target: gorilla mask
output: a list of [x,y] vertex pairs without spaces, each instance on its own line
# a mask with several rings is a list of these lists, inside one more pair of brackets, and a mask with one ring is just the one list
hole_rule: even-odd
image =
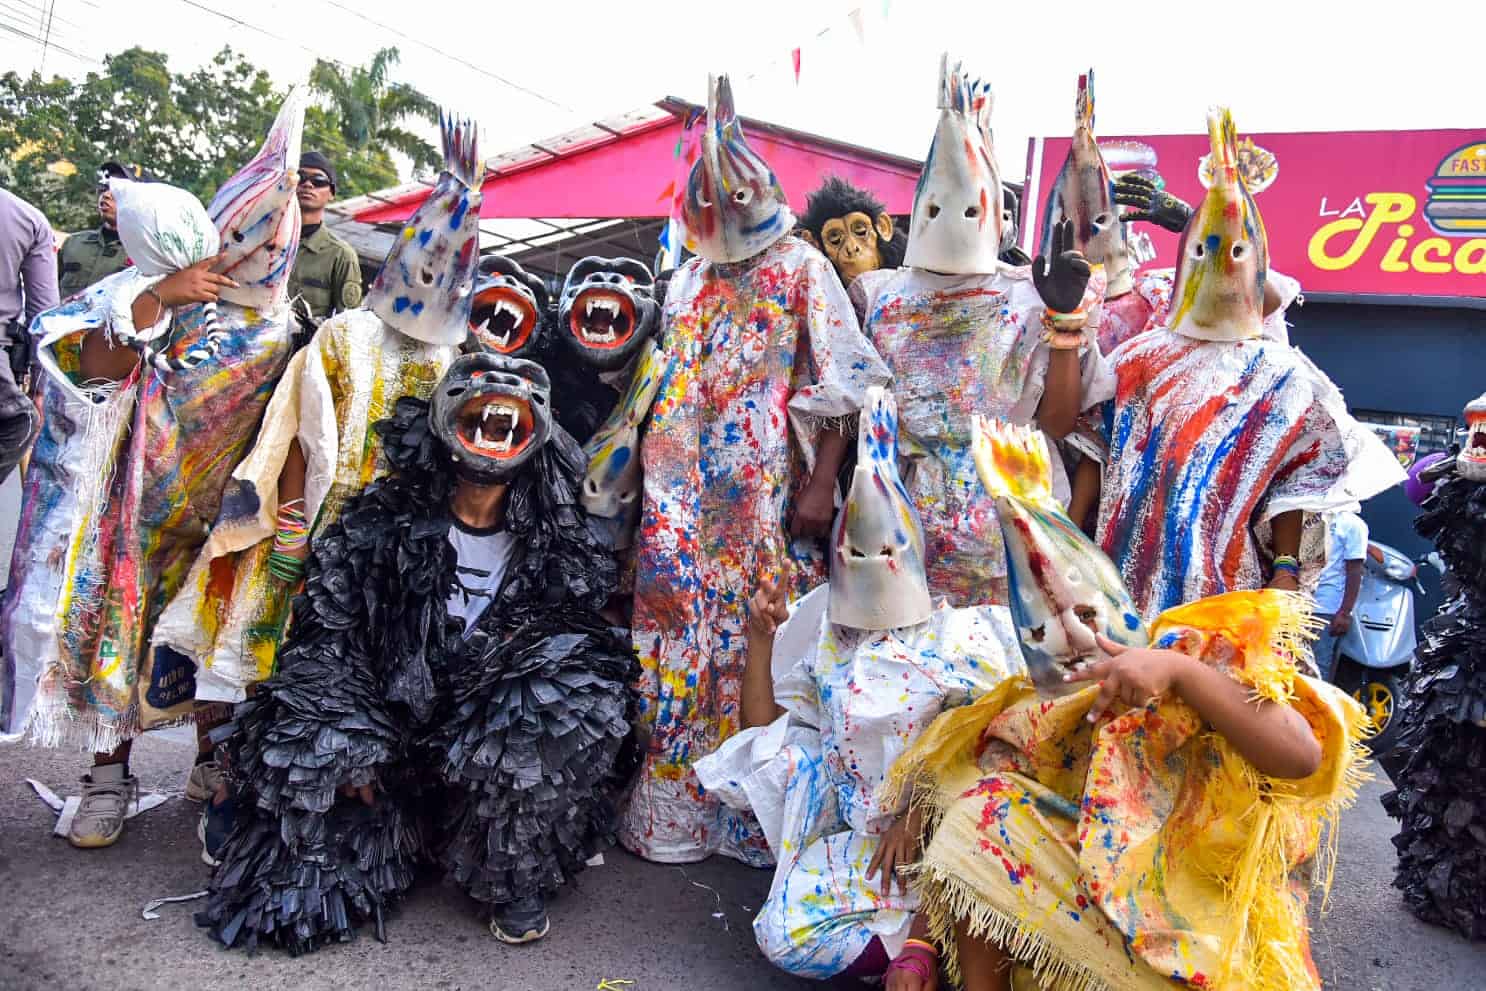
[[526,354],[537,344],[543,315],[547,308],[547,291],[540,279],[528,273],[515,261],[500,255],[491,255],[481,259],[469,316],[469,330],[481,348],[512,357]]
[[581,362],[599,371],[611,371],[621,368],[635,356],[657,328],[659,307],[654,298],[655,283],[648,266],[630,259],[610,259],[591,256],[579,260],[567,274],[559,304],[558,335]]
[[546,371],[537,363],[488,352],[463,355],[454,361],[433,392],[430,419],[435,434],[449,450],[461,478],[482,485],[506,484],[534,458],[551,434],[550,383]]

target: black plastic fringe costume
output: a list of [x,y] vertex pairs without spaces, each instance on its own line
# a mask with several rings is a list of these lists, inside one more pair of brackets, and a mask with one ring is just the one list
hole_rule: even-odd
[[1453,929],[1472,940],[1486,940],[1486,484],[1453,477],[1438,486],[1415,525],[1419,533],[1434,542],[1459,587],[1438,614],[1423,625],[1424,639],[1407,684],[1400,739],[1393,756],[1404,759],[1395,790],[1382,797],[1386,811],[1401,823],[1393,842],[1400,856],[1393,885],[1403,891],[1406,905],[1421,920]]
[[[609,795],[635,762],[619,755],[629,736],[633,700],[628,687],[638,673],[628,639],[597,615],[617,581],[612,552],[577,504],[585,458],[571,437],[559,428],[507,491],[506,526],[518,543],[499,594],[466,640],[445,605],[456,578],[447,507],[454,482],[443,446],[429,428],[428,403],[403,397],[391,418],[376,425],[396,473],[368,487],[315,542],[279,669],[215,736],[226,741],[234,778],[241,788],[239,820],[224,849],[199,923],[226,946],[277,945],[295,954],[353,938],[357,924],[371,920],[381,938],[386,912],[436,858],[474,898],[495,905],[560,887],[613,838],[615,814]],[[373,807],[346,791],[366,784],[376,792]]]

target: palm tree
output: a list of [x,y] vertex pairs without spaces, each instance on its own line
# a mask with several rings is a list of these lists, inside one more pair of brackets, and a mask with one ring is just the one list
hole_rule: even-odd
[[370,156],[381,150],[392,149],[411,159],[416,169],[437,167],[440,162],[439,155],[431,144],[400,125],[410,118],[438,123],[438,107],[432,100],[411,85],[389,81],[390,70],[400,61],[398,48],[390,47],[377,51],[367,67],[348,67],[324,60],[317,61],[309,76],[312,89],[329,103],[328,110],[333,110],[340,135],[351,153]]

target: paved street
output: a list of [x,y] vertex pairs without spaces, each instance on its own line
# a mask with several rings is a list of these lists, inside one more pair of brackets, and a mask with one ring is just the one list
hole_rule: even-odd
[[[36,777],[60,795],[74,792],[81,759],[28,748],[0,747],[0,988],[120,991],[166,987],[285,989],[497,989],[501,991],[593,991],[605,980],[614,991],[752,991],[811,987],[770,969],[754,947],[748,923],[767,885],[767,875],[719,859],[683,868],[650,865],[617,851],[554,905],[550,938],[529,947],[506,948],[489,937],[470,903],[452,889],[435,883],[418,891],[391,920],[385,946],[368,937],[297,960],[273,951],[254,956],[220,951],[190,920],[197,903],[164,906],[157,921],[142,921],[139,909],[149,899],[194,891],[206,881],[194,833],[194,807],[178,797],[130,823],[120,844],[108,850],[80,853],[49,833],[53,815],[22,781]],[[1434,991],[1486,987],[1486,952],[1408,916],[1389,884],[1392,869],[1391,826],[1377,802],[1383,786],[1371,784],[1343,826],[1341,860],[1329,914],[1319,920],[1314,937],[1317,958],[1328,987],[1356,991]],[[193,749],[185,733],[149,737],[136,748],[135,770],[147,788],[180,793]]]

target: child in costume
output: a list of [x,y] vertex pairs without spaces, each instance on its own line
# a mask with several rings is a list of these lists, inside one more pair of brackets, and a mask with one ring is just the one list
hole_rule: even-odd
[[245,808],[224,846],[201,921],[225,946],[273,944],[298,953],[352,937],[358,924],[371,921],[381,936],[387,910],[412,885],[417,868],[432,860],[488,913],[492,935],[512,944],[542,937],[548,930],[546,902],[614,839],[620,750],[629,733],[635,663],[627,638],[596,613],[614,588],[615,566],[602,532],[576,502],[584,465],[580,448],[552,418],[549,380],[540,365],[487,352],[465,355],[453,363],[427,401],[406,396],[376,429],[392,473],[350,500],[314,543],[277,674],[239,708],[225,740]]
[[639,451],[643,467],[643,499],[636,551],[633,639],[641,664],[642,717],[651,735],[645,766],[626,802],[621,838],[627,848],[649,859],[670,863],[700,860],[720,850],[754,863],[768,862],[762,837],[699,790],[690,765],[736,731],[744,649],[744,600],[762,559],[789,557],[801,592],[825,577],[819,542],[834,514],[836,476],[849,441],[843,420],[859,411],[867,386],[885,383],[889,375],[860,330],[841,282],[824,255],[790,234],[795,221],[775,175],[746,143],[726,77],[712,79],[701,155],[688,177],[680,212],[693,257],[671,277],[661,318],[662,370]]
[[240,702],[249,686],[271,675],[289,614],[289,602],[314,536],[336,519],[345,501],[389,469],[371,425],[386,416],[399,396],[427,397],[466,339],[478,250],[481,167],[473,125],[445,118],[442,129],[445,168],[431,193],[403,228],[361,307],[339,313],[322,323],[307,346],[295,354],[264,415],[253,449],[237,463],[214,526],[182,589],[163,615],[155,634],[155,644],[196,665],[196,698],[212,702]]
[[[784,620],[784,581],[765,578],[752,601],[743,700],[745,729],[695,765],[700,782],[722,801],[757,816],[778,864],[768,896],[753,923],[758,945],[772,962],[795,975],[823,980],[841,974],[870,976],[923,964],[909,939],[927,934],[915,921],[919,902],[895,869],[914,859],[919,828],[908,809],[878,795],[891,765],[942,710],[972,702],[1025,670],[1006,607],[932,608],[924,570],[924,537],[896,466],[897,410],[891,393],[873,387],[862,412],[854,481],[833,529],[831,581],[803,596]],[[771,625],[783,619],[776,638]]]
[[1238,171],[1233,122],[1226,109],[1208,114],[1214,179],[1182,238],[1174,303],[1166,326],[1131,337],[1109,357],[1115,373],[1114,394],[1103,415],[1107,441],[1097,539],[1120,568],[1143,617],[1148,620],[1177,605],[1230,590],[1298,586],[1301,557],[1310,562],[1315,555],[1301,548],[1303,516],[1357,503],[1402,480],[1402,470],[1380,441],[1351,417],[1336,386],[1296,349],[1264,338],[1262,304],[1268,259],[1263,223]]
[[[956,606],[1006,602],[1006,567],[1000,533],[990,503],[976,481],[970,455],[970,420],[976,412],[1039,425],[1056,438],[1068,433],[1103,371],[1102,358],[1082,333],[1088,305],[1099,295],[1087,262],[1067,241],[1072,229],[1066,225],[1030,268],[1011,269],[998,259],[1006,219],[989,126],[991,99],[988,85],[971,79],[945,57],[940,63],[939,124],[916,190],[904,269],[862,273],[851,290],[863,302],[864,330],[892,371],[901,411],[900,453],[903,479],[926,529],[929,591]],[[1065,499],[1069,489],[1060,468],[1055,483]]]
[[969,991],[1010,990],[1013,965],[1030,971],[1036,986],[1063,991],[1197,987],[1220,989],[1317,989],[1321,986],[1309,953],[1306,910],[1309,870],[1323,832],[1353,795],[1361,777],[1363,712],[1336,687],[1299,675],[1291,658],[1306,649],[1309,614],[1300,596],[1276,590],[1229,593],[1171,609],[1146,631],[1111,565],[1059,509],[1046,483],[1047,450],[1039,437],[985,434],[977,458],[997,499],[1012,558],[1013,609],[1033,682],[1015,678],[976,703],[941,715],[893,769],[891,795],[911,793],[935,826],[915,876],[930,927],[953,976]]
[[107,846],[117,839],[134,782],[127,769],[130,741],[145,729],[190,718],[194,692],[193,668],[176,657],[150,649],[160,611],[180,588],[218,510],[230,467],[246,448],[289,354],[290,320],[286,288],[300,234],[294,190],[305,95],[296,91],[286,100],[260,153],[220,188],[207,212],[188,192],[161,184],[117,182],[120,236],[133,264],[36,319],[43,425],[26,479],[4,623],[4,656],[15,671],[0,691],[0,731],[14,729],[45,745],[75,744],[97,753],[69,839],[79,847]]

